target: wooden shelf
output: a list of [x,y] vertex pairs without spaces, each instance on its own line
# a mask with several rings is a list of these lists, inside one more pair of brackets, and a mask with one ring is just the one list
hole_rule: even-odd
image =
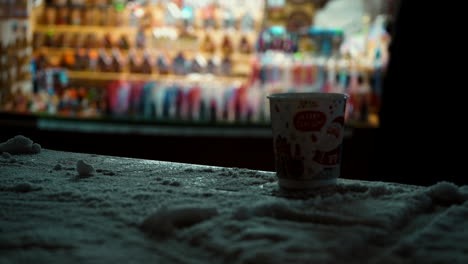
[[[200,54],[207,59],[213,56],[224,57],[219,53],[213,53],[200,52],[192,50],[170,50],[159,48],[150,48],[144,49],[138,48],[134,48],[136,55],[140,56],[143,55],[144,51],[148,51],[156,60],[156,56],[160,54],[165,54],[172,58],[176,56],[179,52],[183,52],[187,59],[192,59],[196,55]],[[70,53],[74,53],[77,48],[65,48],[41,47],[33,51],[36,55],[43,52],[51,56],[61,56],[64,52]],[[231,54],[231,60],[235,63],[250,63],[253,58],[254,58],[255,54],[246,54],[235,52]],[[118,49],[124,57],[128,56],[129,51],[133,49],[126,50]],[[113,49],[103,49],[110,55]]]
[[[36,24],[34,28],[34,32],[45,32],[45,33],[53,31],[61,32],[96,33],[113,33],[117,32],[122,33],[136,33],[139,28],[134,26],[102,26],[80,25],[59,25],[53,24],[49,25],[43,24]],[[225,34],[231,36],[237,36],[244,35],[248,37],[249,39],[254,38],[258,33],[254,31],[246,32],[240,32],[239,30],[221,29],[193,29],[193,35],[198,36],[208,34],[216,36],[221,36]],[[158,27],[143,28],[146,33],[147,32]],[[179,31],[178,29],[175,30]]]
[[102,33],[100,34],[109,33],[113,33],[113,34],[117,32],[122,33],[137,33],[137,27],[123,26],[94,26],[72,25],[41,25],[37,24],[34,29],[35,32],[45,32],[45,33],[53,31],[61,32],[74,33]]
[[83,71],[67,71],[69,79],[81,80],[100,81],[127,80],[132,81],[171,81],[196,82],[221,82],[226,83],[241,82],[241,83],[246,81],[246,77],[215,76],[201,75],[197,75],[200,77],[198,78],[193,75],[187,75],[181,76],[169,74],[170,75],[152,74],[128,73],[98,72]]

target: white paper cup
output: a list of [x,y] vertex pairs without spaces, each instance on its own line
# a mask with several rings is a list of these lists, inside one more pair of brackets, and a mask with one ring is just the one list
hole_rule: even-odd
[[270,108],[275,158],[275,165],[280,187],[287,189],[310,189],[336,183],[337,179],[340,175],[341,155],[341,146],[343,141],[345,108],[348,95],[335,93],[281,93],[267,96],[270,100]]

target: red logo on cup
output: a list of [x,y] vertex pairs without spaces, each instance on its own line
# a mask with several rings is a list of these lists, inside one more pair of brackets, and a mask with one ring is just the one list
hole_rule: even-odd
[[316,111],[301,111],[303,112],[298,112],[294,117],[294,125],[297,130],[302,131],[319,131],[323,127],[326,122],[326,116],[324,113]]

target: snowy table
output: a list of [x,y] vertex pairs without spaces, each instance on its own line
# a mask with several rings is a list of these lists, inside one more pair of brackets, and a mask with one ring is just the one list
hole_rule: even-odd
[[[421,187],[388,183],[340,180],[337,186],[319,193],[287,193],[279,190],[274,173],[234,168],[225,168],[43,150],[40,154],[14,155],[3,154],[0,158],[0,263],[468,263],[468,186],[458,187],[449,183],[440,183],[431,187]],[[78,160],[84,160],[93,166],[96,171],[93,176],[79,176],[76,170]]]

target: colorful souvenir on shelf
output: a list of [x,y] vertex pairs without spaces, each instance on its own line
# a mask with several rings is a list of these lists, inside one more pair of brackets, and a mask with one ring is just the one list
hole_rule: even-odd
[[126,34],[122,34],[118,42],[118,45],[120,49],[124,49],[126,50],[130,48],[129,39],[128,41],[128,36]]
[[53,3],[54,1],[54,5],[59,6],[66,6],[67,4],[67,0],[54,0]]
[[133,73],[137,73],[141,72],[141,61],[139,57],[137,55],[135,51],[136,50],[130,50],[128,57],[129,56],[128,60],[130,73],[131,72]]
[[100,21],[99,25],[102,26],[107,26],[109,27],[116,26],[115,21],[115,10],[112,8],[104,7],[99,9],[101,10],[100,14]]
[[113,46],[113,39],[111,34],[110,33],[106,33],[103,38],[104,47],[108,49],[112,48]]
[[114,48],[112,50],[112,71],[115,72],[122,72],[123,70],[123,60],[122,55],[119,50],[120,49]]
[[240,22],[240,30],[244,32],[249,32],[254,30],[255,26],[255,22],[253,17],[250,12],[246,12],[240,19],[239,24]]
[[[44,46],[44,34],[43,34],[40,32],[35,32],[33,35],[33,40],[32,45],[33,49],[39,49],[43,44]],[[1,49],[3,45],[0,45],[0,49]],[[3,55],[3,51],[2,49],[2,53]]]
[[93,72],[98,70],[98,61],[99,55],[96,49],[91,49],[88,54],[89,58],[89,65],[88,67],[90,71],[94,71]]
[[236,24],[236,20],[233,11],[229,8],[224,8],[222,12],[223,27],[227,29],[232,29],[234,28]]
[[108,0],[94,0],[94,4],[99,7],[103,8],[107,6],[108,4]]
[[82,12],[81,8],[75,8],[71,10],[70,24],[73,25],[81,25],[82,23]]
[[222,52],[224,55],[228,55],[232,53],[233,51],[233,46],[231,41],[228,35],[225,35],[223,38],[221,48]]
[[40,53],[35,60],[36,69],[39,71],[45,69],[49,64],[48,58],[47,57],[44,53]]
[[178,18],[180,14],[180,10],[178,6],[175,3],[171,2],[170,2],[165,5],[165,7],[166,7],[164,11],[164,21],[165,25],[170,26],[176,26],[177,24]]
[[77,90],[77,98],[79,102],[82,102],[87,96],[87,90],[83,87],[79,87]]
[[247,54],[252,52],[252,47],[249,42],[246,36],[242,36],[240,42],[239,47],[239,51],[242,53]]
[[197,38],[197,36],[194,31],[192,27],[184,27],[180,29],[179,34],[179,39],[192,40],[196,40]]
[[180,75],[184,75],[187,73],[186,68],[186,61],[185,57],[182,52],[179,52],[174,59],[172,65],[172,67],[174,74]]
[[181,13],[181,15],[180,15],[183,22],[183,26],[186,28],[188,27],[192,27],[194,23],[194,12],[193,7],[189,6],[190,5],[186,5],[182,8]]
[[56,20],[55,24],[58,25],[65,25],[70,23],[68,23],[69,13],[69,9],[65,7],[61,7],[63,8],[59,8],[58,11],[56,18]]
[[88,33],[85,38],[83,46],[86,48],[98,48],[101,46],[98,43],[97,35],[93,33]]
[[71,42],[72,34],[68,33],[64,33],[63,43],[61,47],[64,48],[70,48],[71,46]]
[[305,30],[310,26],[313,19],[310,13],[303,10],[295,10],[286,15],[288,16],[286,23],[285,21],[285,23],[288,30],[288,31],[298,33],[301,31]]
[[[48,87],[49,92],[50,94],[54,93],[58,95],[58,96],[62,96],[68,83],[68,80],[65,73],[64,74],[63,70],[53,71],[53,70],[49,73],[53,76],[52,77],[53,82],[48,84],[52,87]],[[52,90],[52,91],[49,90],[53,89]]]
[[211,38],[212,37],[208,34],[206,34],[203,42],[201,47],[204,52],[210,53],[214,53],[216,48],[215,49],[215,45]]
[[95,13],[100,11],[96,8],[86,8],[84,11],[84,19],[83,24],[89,26],[96,25],[97,23],[97,22],[96,18]]
[[286,36],[285,35],[283,42],[282,50],[289,53],[293,53],[298,51],[297,40],[293,38],[295,37],[293,36],[288,36],[290,35]]
[[269,35],[267,31],[265,30],[259,34],[258,39],[256,44],[256,48],[257,52],[264,53],[267,49]]
[[28,28],[27,24],[24,24],[21,28],[21,32],[19,36],[18,35],[16,42],[17,40],[17,45],[20,45],[23,49],[28,48]]
[[93,13],[95,16],[94,21],[96,24],[97,25],[102,26],[106,26],[110,20],[108,18],[108,14],[106,11],[107,8],[104,6],[99,6],[96,10],[98,11]]
[[283,50],[284,45],[284,41],[285,39],[281,36],[273,36],[272,40],[270,44],[270,48],[273,50]]
[[58,33],[60,34],[56,35],[53,45],[54,47],[59,48],[64,47],[65,45],[65,33]]
[[136,39],[135,43],[137,48],[145,48],[146,44],[146,38],[144,30],[141,29],[137,32]]
[[56,9],[51,7],[46,7],[44,12],[43,17],[41,22],[38,22],[40,23],[42,22],[43,24],[50,25],[55,24],[56,16]]
[[216,8],[214,4],[210,4],[201,9],[202,15],[201,15],[203,23],[203,27],[208,28],[215,28],[217,27],[216,23],[215,14],[215,10]]
[[329,57],[333,54],[338,54],[343,39],[343,32],[340,30],[326,29],[314,27],[310,27],[308,32],[308,36],[309,36],[317,51],[317,55]]
[[76,62],[75,57],[73,53],[74,52],[66,51],[62,54],[62,57],[60,63],[61,67],[67,68],[69,69],[73,69],[75,66]]
[[151,74],[152,72],[152,68],[151,57],[148,51],[146,50],[145,50],[143,55],[143,59],[141,68],[141,72],[147,74]]
[[76,63],[75,64],[75,68],[72,69],[74,70],[86,70],[89,66],[89,58],[88,54],[84,48],[79,48],[75,50],[75,59]]
[[14,95],[15,104],[14,102],[15,107],[15,111],[22,112],[27,112],[28,110],[28,106],[27,108],[28,103],[28,99],[26,95],[20,90],[18,90]]
[[128,22],[125,15],[126,15],[125,8],[125,3],[118,3],[123,1],[116,1],[117,3],[113,3],[114,8],[115,12],[115,26],[126,26]]
[[98,66],[101,72],[111,72],[112,70],[112,60],[109,55],[108,55],[104,49],[100,49],[99,51]]
[[130,104],[131,92],[132,88],[130,83],[125,81],[120,81],[118,82],[117,83],[117,92],[115,100],[115,104],[113,108],[113,112],[118,115],[124,115],[128,114]]
[[69,46],[73,48],[79,48],[83,46],[83,44],[82,35],[79,33],[73,33],[72,37],[71,37]]
[[209,58],[207,61],[206,72],[211,74],[215,74],[215,66],[213,61],[212,58]]
[[209,73],[216,75],[220,74],[221,68],[221,63],[219,58],[215,56],[214,56],[210,58],[209,58],[207,63],[206,70]]
[[227,56],[222,60],[221,67],[221,74],[224,75],[229,76],[231,75],[232,67],[232,62],[229,56]]
[[54,43],[54,33],[49,31],[45,36],[44,41],[44,46],[47,47],[53,47]]
[[191,63],[191,68],[190,72],[197,73],[203,73],[205,70],[205,68],[207,65],[206,59],[201,55],[199,54],[197,54],[193,59]]
[[333,34],[332,34],[331,38],[332,54],[334,55],[338,55],[340,51],[340,48],[343,42],[344,38],[344,34],[342,30],[334,30]]
[[78,7],[83,8],[85,5],[87,1],[85,0],[70,0],[70,4],[74,7]]
[[169,62],[168,64],[166,57],[164,55],[160,54],[157,58],[156,64],[160,74],[168,74],[170,70]]
[[274,26],[264,30],[261,34],[260,34],[257,45],[259,52],[265,52],[268,50],[275,50],[282,51],[288,53],[292,53],[296,52],[298,47],[297,42],[297,37],[294,33],[287,32],[285,28],[281,26]]

